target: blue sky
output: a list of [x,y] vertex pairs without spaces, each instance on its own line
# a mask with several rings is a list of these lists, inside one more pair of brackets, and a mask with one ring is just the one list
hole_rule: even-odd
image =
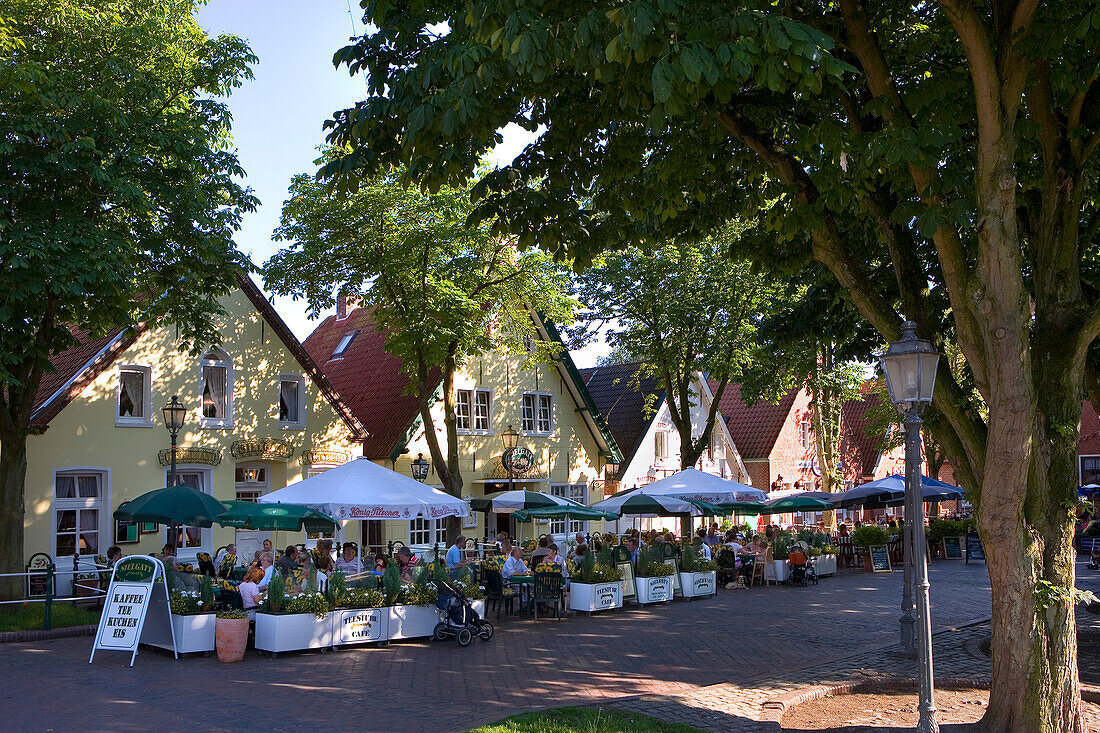
[[[213,0],[198,12],[199,23],[211,34],[231,33],[246,39],[260,62],[253,68],[255,78],[241,87],[228,99],[233,115],[233,138],[250,186],[261,202],[257,211],[247,216],[236,238],[239,248],[260,265],[278,249],[271,239],[292,175],[316,170],[317,147],[324,142],[323,123],[336,110],[353,105],[365,93],[365,80],[335,69],[330,61],[335,51],[347,42],[352,34],[363,32],[362,13],[356,1],[341,0]],[[317,324],[306,319],[304,303],[278,297],[274,305],[300,340],[309,334]],[[515,126],[504,131],[504,142],[493,154],[494,162],[510,162],[530,137]],[[598,343],[573,354],[579,365],[590,365],[607,347]]]

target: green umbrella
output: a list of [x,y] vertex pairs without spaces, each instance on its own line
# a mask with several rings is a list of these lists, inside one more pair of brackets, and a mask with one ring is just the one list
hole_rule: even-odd
[[169,525],[182,525],[210,528],[220,515],[226,511],[226,506],[208,494],[184,485],[178,485],[148,492],[120,505],[113,515],[115,519],[139,522],[154,522]]
[[619,493],[593,505],[594,508],[614,513],[618,516],[627,515],[645,515],[674,516],[699,513],[704,514],[722,514],[722,509],[716,505],[698,500],[686,500],[664,495],[650,495],[638,492],[631,489]]
[[471,500],[471,508],[476,511],[504,513],[511,513],[519,510],[563,506],[584,506],[565,498],[539,492],[520,490],[512,490],[493,493],[482,497],[476,497]]
[[759,502],[731,502],[727,503],[721,503],[717,505],[727,513],[731,513],[745,515],[758,515],[764,512],[764,504]]
[[763,513],[780,513],[811,511],[827,511],[835,508],[831,502],[803,494],[794,494],[770,501],[763,505]]
[[294,504],[261,504],[245,501],[226,502],[230,509],[218,515],[217,521],[224,526],[250,530],[269,531],[277,530],[300,531],[304,528],[308,532],[334,532],[336,527],[336,521],[327,515],[305,506]]
[[517,521],[524,522],[540,518],[549,519],[597,520],[617,520],[619,516],[613,513],[587,507],[556,506],[514,511],[514,516]]

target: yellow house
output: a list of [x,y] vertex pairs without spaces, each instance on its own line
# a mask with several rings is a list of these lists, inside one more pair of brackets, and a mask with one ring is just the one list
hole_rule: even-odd
[[[38,433],[29,437],[24,520],[26,553],[46,552],[65,569],[77,553],[88,560],[117,543],[126,554],[158,552],[167,538],[164,526],[117,523],[111,515],[121,503],[169,482],[170,440],[160,409],[176,394],[189,411],[178,438],[177,475],[181,482],[221,499],[251,499],[347,460],[356,452],[364,430],[256,286],[241,275],[238,289],[220,301],[227,314],[216,321],[221,343],[193,354],[180,350],[172,327],[117,329],[96,340],[78,332],[82,345],[53,358],[56,373],[47,376],[37,397],[33,425]],[[236,540],[242,554],[259,548],[269,533],[242,532],[216,525],[211,528],[185,528],[178,556],[187,560]],[[305,538],[280,532],[280,545]],[[62,576],[62,592],[67,590],[68,576]]]
[[[603,498],[602,486],[608,463],[621,461],[621,455],[567,351],[563,349],[552,364],[540,364],[524,369],[521,355],[490,354],[469,359],[456,376],[454,394],[459,426],[460,469],[463,480],[463,498],[469,499],[509,488],[509,477],[501,464],[502,434],[510,426],[519,433],[519,443],[534,452],[535,468],[514,481],[515,488],[561,495],[589,504]],[[303,344],[369,434],[363,442],[363,456],[406,475],[412,475],[412,461],[430,456],[415,397],[407,393],[408,377],[400,371],[401,361],[384,350],[386,336],[379,331],[368,309],[354,307],[341,300],[336,314],[323,321]],[[358,528],[347,527],[349,537],[357,534],[370,550],[386,549],[392,541],[419,547],[446,542],[444,522],[419,518],[409,521],[363,521]],[[550,533],[564,540],[567,533],[601,529],[596,523],[573,522],[515,523],[510,514],[471,512],[462,525],[467,538],[492,539],[500,530],[521,538]],[[443,451],[447,454],[442,394],[438,393],[431,417]],[[556,329],[533,314],[540,339],[561,343]],[[430,485],[441,486],[433,465],[425,481]]]

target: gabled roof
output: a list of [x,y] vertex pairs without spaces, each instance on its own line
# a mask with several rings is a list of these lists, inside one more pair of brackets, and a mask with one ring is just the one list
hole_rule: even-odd
[[[579,373],[617,444],[622,451],[624,467],[630,465],[649,427],[658,414],[664,391],[656,376],[638,375],[642,362],[631,363],[581,369]],[[647,401],[651,406],[647,412]]]
[[[409,377],[401,371],[402,361],[385,350],[385,332],[379,331],[369,308],[355,308],[342,320],[333,315],[327,318],[304,340],[303,346],[329,379],[367,432],[364,442],[364,455],[370,458],[389,458],[395,447],[406,443],[411,429],[419,418],[419,410],[416,397],[405,392],[409,384]],[[346,335],[354,332],[355,336],[339,356],[333,359],[333,352]],[[438,369],[429,376],[434,390],[441,384],[442,376]]]
[[[133,328],[114,328],[101,338],[91,338],[87,331],[74,328],[73,333],[81,344],[50,358],[56,372],[44,375],[35,401],[31,427],[42,429],[106,369],[149,328],[145,323]],[[325,396],[336,412],[344,421],[353,435],[360,436],[364,431],[350,409],[345,405],[324,375],[258,288],[247,275],[238,272],[237,281],[242,291]]]
[[[742,459],[747,461],[765,459],[769,457],[801,388],[793,388],[782,397],[778,404],[759,401],[750,406],[742,400],[740,384],[731,383],[726,386],[718,406],[726,420],[730,434],[741,455]],[[718,384],[712,381],[710,386],[712,390],[716,390]]]
[[[324,320],[304,342],[304,347],[320,366],[369,433],[364,442],[364,455],[376,459],[394,459],[404,450],[421,421],[416,397],[406,393],[410,379],[401,370],[402,361],[385,350],[385,332],[379,331],[369,308],[355,308],[342,319],[332,316]],[[600,447],[601,456],[621,459],[615,441],[608,430],[567,351],[562,351],[555,359],[555,364],[578,409]],[[532,317],[543,338],[561,343],[561,339],[554,325],[532,312]],[[435,368],[429,375],[429,387],[437,392],[435,399],[441,399],[442,373]],[[332,353],[348,333],[356,335],[337,358]]]

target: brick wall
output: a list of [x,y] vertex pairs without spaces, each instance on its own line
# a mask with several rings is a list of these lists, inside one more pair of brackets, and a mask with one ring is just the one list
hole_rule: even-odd
[[811,419],[810,396],[806,390],[802,390],[797,395],[769,455],[769,472],[768,487],[781,474],[784,483],[792,484],[799,479],[807,490],[813,490],[819,485],[819,480],[809,467],[804,468],[799,465],[816,459],[816,450],[812,428],[812,423],[807,447],[803,447],[801,440],[801,421]]

